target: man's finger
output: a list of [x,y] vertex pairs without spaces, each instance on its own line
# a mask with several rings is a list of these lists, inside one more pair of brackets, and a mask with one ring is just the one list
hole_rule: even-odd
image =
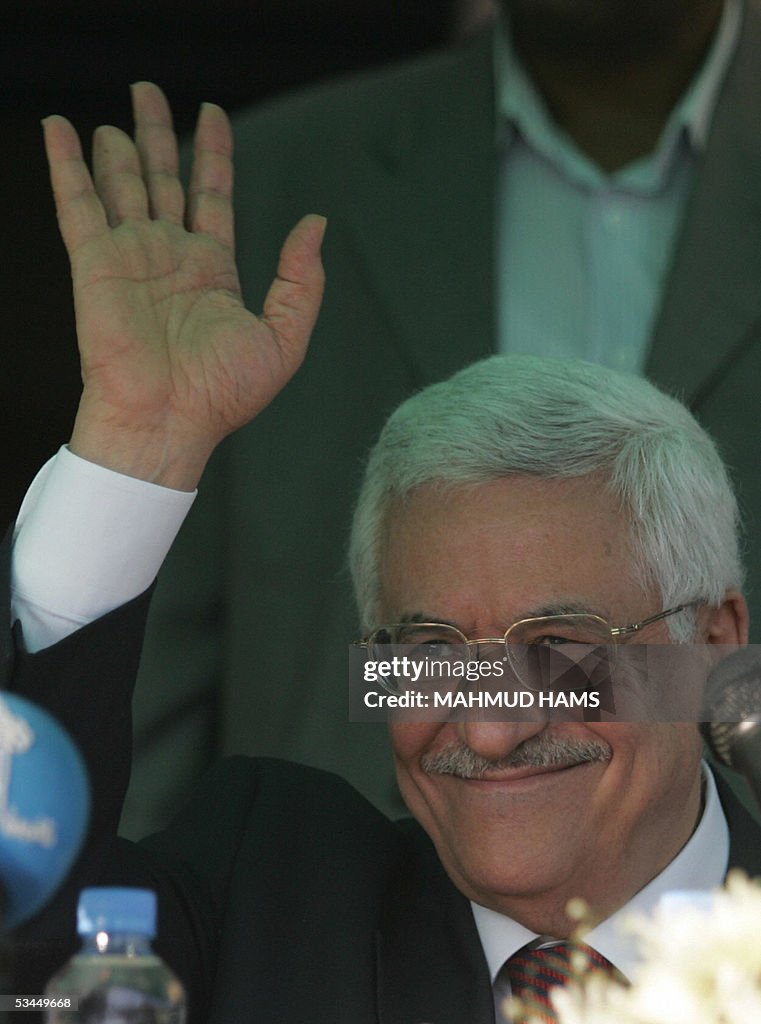
[[179,177],[179,161],[178,148],[169,105],[161,89],[151,82],[138,82],[131,86],[133,113],[135,125],[135,142],[140,159],[152,217],[182,224],[184,215],[184,196]]
[[325,278],[320,252],[327,222],[324,217],[312,214],[305,217],[292,229],[282,248],[276,277],[266,296],[262,319],[274,331],[286,359],[293,366],[298,366],[302,360],[320,308]]
[[102,235],[107,228],[106,216],[83,156],[78,136],[70,122],[57,114],[43,120],[44,141],[59,225],[63,240],[70,254],[92,238]]
[[226,114],[221,108],[213,104],[204,103],[200,111],[195,135],[193,163],[188,198],[187,226],[191,231],[209,234],[232,252],[234,248],[234,227],[232,202],[233,182],[233,143],[231,127]]
[[115,227],[127,220],[145,220],[148,216],[148,198],[139,157],[134,143],[122,130],[111,126],[101,126],[95,130],[93,142],[93,176],[97,192],[101,199],[110,226]]

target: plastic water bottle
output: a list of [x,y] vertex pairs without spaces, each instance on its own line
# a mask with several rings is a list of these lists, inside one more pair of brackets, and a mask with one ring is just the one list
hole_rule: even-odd
[[156,930],[156,897],[153,891],[133,888],[93,888],[82,890],[78,907],[78,931],[83,940],[82,948],[50,981],[45,991],[46,1021],[50,1024],[184,1024],[186,1016],[186,1000],[183,986],[151,948],[151,942]]

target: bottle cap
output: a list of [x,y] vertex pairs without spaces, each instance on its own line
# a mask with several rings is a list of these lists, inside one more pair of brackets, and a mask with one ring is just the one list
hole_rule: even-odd
[[153,938],[156,932],[156,894],[151,890],[135,888],[101,887],[85,889],[80,893],[77,916],[77,929],[79,934],[83,936],[95,935],[99,932],[138,934]]

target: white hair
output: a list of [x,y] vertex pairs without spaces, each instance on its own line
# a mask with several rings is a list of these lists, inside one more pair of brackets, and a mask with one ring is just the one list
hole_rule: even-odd
[[[600,474],[629,517],[634,576],[644,587],[657,585],[665,608],[692,601],[718,606],[728,590],[742,587],[743,575],[739,550],[737,504],[726,469],[712,439],[683,405],[643,379],[577,360],[545,360],[523,354],[485,358],[409,398],[392,414],[370,454],[353,519],[349,556],[357,603],[364,628],[378,625],[383,539],[389,507],[426,482],[459,485],[484,483],[517,473],[549,479],[565,479]],[[694,633],[694,615],[685,610],[669,622],[673,639],[687,642]]]

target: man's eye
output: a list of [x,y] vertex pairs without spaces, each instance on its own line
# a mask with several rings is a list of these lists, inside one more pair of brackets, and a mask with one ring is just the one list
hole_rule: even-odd
[[431,658],[451,656],[452,653],[456,646],[450,639],[442,639],[440,640],[429,640],[415,644],[414,649],[410,652],[412,657],[423,658]]
[[577,637],[562,636],[554,634],[543,634],[531,639],[529,643],[534,646],[553,646],[567,644],[584,643],[585,641]]

